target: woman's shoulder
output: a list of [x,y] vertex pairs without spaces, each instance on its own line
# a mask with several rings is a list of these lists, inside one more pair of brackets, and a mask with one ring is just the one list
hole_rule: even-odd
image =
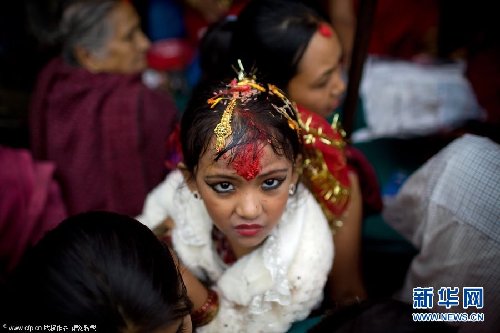
[[56,92],[62,89],[65,95],[72,91],[81,94],[85,92],[91,92],[101,94],[116,95],[129,98],[133,91],[137,91],[141,88],[146,88],[142,81],[141,73],[128,74],[103,72],[95,73],[90,71],[82,66],[71,64],[62,57],[58,56],[48,61],[39,73],[37,79],[38,85],[45,82],[45,85],[50,84],[57,88]]

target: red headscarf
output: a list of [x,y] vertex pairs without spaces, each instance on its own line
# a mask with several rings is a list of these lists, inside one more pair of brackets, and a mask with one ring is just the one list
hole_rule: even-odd
[[345,211],[350,200],[350,187],[349,170],[357,174],[361,189],[364,215],[380,212],[382,208],[382,200],[380,190],[375,171],[368,160],[360,151],[345,143],[340,127],[330,125],[323,117],[300,106],[298,108],[304,131],[303,135],[305,152],[304,169],[304,181],[322,207],[327,218],[333,227]]
[[345,144],[343,137],[336,129],[331,127],[329,123],[321,116],[302,107],[298,107],[300,119],[302,123],[305,155],[304,158],[303,181],[309,188],[322,207],[325,214],[330,223],[333,224],[339,219],[345,210],[349,201],[350,193],[350,188],[349,171],[344,150]]

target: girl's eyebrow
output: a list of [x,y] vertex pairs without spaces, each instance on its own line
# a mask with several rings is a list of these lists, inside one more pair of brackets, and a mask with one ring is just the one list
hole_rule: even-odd
[[320,77],[320,79],[322,79],[329,76],[338,66],[333,66],[335,67],[330,68],[323,73]]
[[326,71],[314,80],[311,85],[314,86],[318,85],[324,82],[331,74],[334,70],[332,69],[330,69]]
[[341,62],[343,55],[343,53],[342,53],[339,58],[335,65],[327,70],[322,74],[321,75],[316,81],[320,81],[326,77],[327,77],[333,73],[335,71],[341,66]]
[[237,180],[238,178],[238,177],[228,174],[216,174],[212,175],[208,175],[204,177],[206,180],[215,179],[220,179]]
[[258,175],[257,178],[266,178],[270,176],[275,174],[280,173],[288,172],[288,168],[281,168],[283,169],[278,169],[267,171],[269,172],[263,173]]
[[[229,174],[213,174],[215,175],[210,175],[204,176],[205,180],[216,179],[218,180],[223,179],[231,180],[236,181],[240,179],[240,176]],[[260,174],[255,178],[265,178],[277,173],[281,173],[288,172],[288,168],[283,168],[279,169],[271,170],[265,173]]]
[[318,79],[317,81],[320,81],[327,77],[329,77],[338,67],[339,69],[340,63],[337,63],[336,65],[330,68],[324,72],[323,73]]

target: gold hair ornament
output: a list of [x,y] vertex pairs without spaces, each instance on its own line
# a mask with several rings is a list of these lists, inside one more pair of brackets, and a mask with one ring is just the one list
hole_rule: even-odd
[[[275,85],[268,84],[267,89],[256,81],[254,75],[249,76],[244,70],[241,60],[238,60],[239,70],[237,73],[237,79],[233,79],[227,86],[227,88],[214,93],[213,97],[207,100],[207,102],[212,110],[220,102],[225,103],[226,107],[219,122],[214,129],[214,133],[216,137],[215,150],[220,153],[226,145],[226,140],[231,136],[232,132],[231,122],[233,112],[238,100],[244,103],[251,98],[258,94],[266,92],[271,95],[275,95],[282,100],[283,106],[278,106],[271,104],[278,113],[287,119],[289,127],[296,131],[300,139],[300,127],[298,123],[298,113],[295,107]],[[294,119],[291,115],[296,115]]]

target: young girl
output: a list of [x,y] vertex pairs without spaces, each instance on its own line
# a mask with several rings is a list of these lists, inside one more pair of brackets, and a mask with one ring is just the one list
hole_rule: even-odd
[[302,147],[301,124],[295,108],[279,89],[272,85],[260,84],[240,71],[237,79],[218,86],[206,85],[199,89],[185,111],[181,124],[181,139],[184,161],[179,170],[173,172],[147,198],[141,221],[153,229],[167,219],[172,229],[173,247],[185,267],[181,270],[190,297],[194,304],[193,321],[199,332],[285,332],[293,322],[304,319],[322,299],[324,286],[333,261],[333,243],[328,224],[316,200],[299,180]]
[[342,49],[337,35],[327,20],[312,8],[298,1],[272,0],[253,1],[242,11],[233,27],[233,34],[229,51],[231,64],[240,58],[250,69],[253,65],[270,81],[287,93],[291,100],[297,103],[300,117],[303,123],[307,125],[304,129],[304,141],[307,152],[304,158],[304,173],[307,184],[322,207],[335,233],[336,257],[328,290],[329,298],[338,304],[349,303],[366,297],[361,268],[361,228],[363,215],[381,209],[381,200],[375,174],[372,168],[362,154],[344,142],[341,129],[335,122],[332,126],[324,118],[331,117],[345,90],[345,84],[342,78]]

